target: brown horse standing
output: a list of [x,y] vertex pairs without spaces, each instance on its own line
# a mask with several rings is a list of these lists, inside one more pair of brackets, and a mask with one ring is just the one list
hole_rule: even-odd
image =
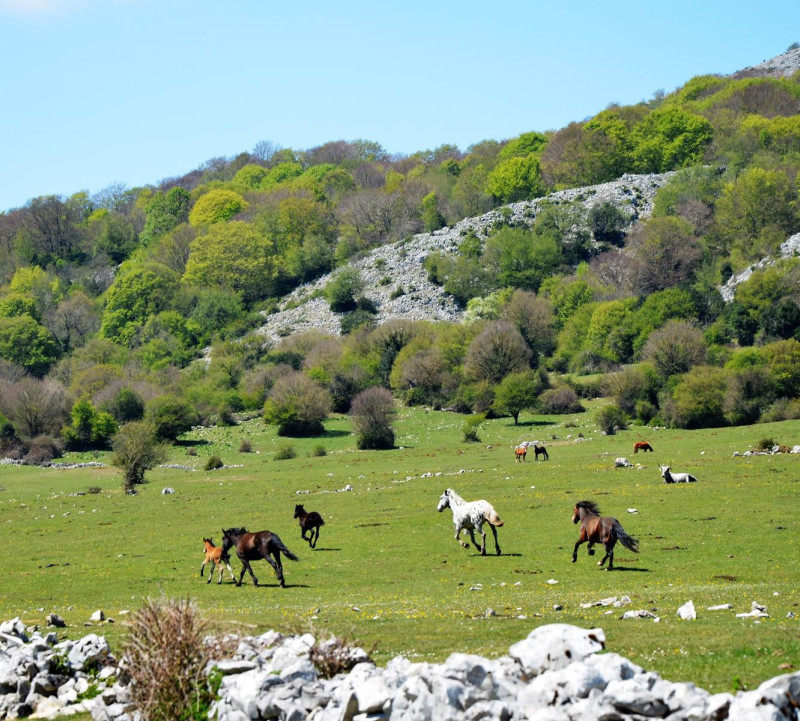
[[522,446],[515,448],[515,459],[518,463],[519,461],[525,462],[526,458],[527,450],[526,446]]
[[648,451],[653,452],[651,445],[647,442],[643,442],[635,442],[634,447],[634,453],[638,453],[639,450],[642,450],[644,452]]
[[[319,535],[319,528],[324,525],[324,521],[320,514],[316,511],[306,512],[302,504],[297,504],[295,508],[294,517],[298,519],[301,529],[301,537],[308,542],[311,548],[315,548]],[[310,532],[310,536],[306,536],[306,532]]]
[[235,578],[229,563],[229,556],[223,553],[222,548],[215,546],[212,538],[203,538],[205,554],[205,557],[201,566],[201,570],[200,575],[203,576],[204,568],[207,563],[212,563],[207,583],[211,583],[215,565],[219,572],[219,577],[218,584],[221,584],[223,573],[223,562],[235,582]]
[[286,587],[280,557],[281,553],[294,562],[299,560],[282,542],[276,534],[266,530],[255,533],[250,533],[244,528],[233,528],[223,531],[223,540],[222,553],[225,554],[232,546],[236,547],[237,556],[243,564],[239,579],[236,585],[241,586],[245,571],[249,572],[256,586],[258,586],[258,581],[253,572],[249,562],[263,558],[272,566],[281,587]]
[[613,570],[613,549],[618,539],[624,547],[634,552],[638,552],[638,541],[627,534],[616,518],[608,517],[601,517],[599,509],[593,501],[579,501],[573,509],[572,520],[574,524],[581,523],[579,538],[574,547],[572,561],[576,562],[578,549],[581,543],[589,542],[588,551],[589,555],[595,555],[592,546],[596,543],[603,543],[606,553],[602,560],[598,562],[598,566],[603,566],[606,560],[609,560],[608,570]]

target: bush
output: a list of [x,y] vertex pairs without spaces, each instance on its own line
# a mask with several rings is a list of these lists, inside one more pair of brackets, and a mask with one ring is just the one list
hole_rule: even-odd
[[264,418],[266,422],[277,426],[279,436],[312,436],[324,432],[323,422],[327,417],[331,407],[330,394],[318,383],[302,373],[295,372],[278,379],[271,390],[264,407]]
[[656,417],[658,410],[657,406],[649,401],[644,400],[636,402],[635,410],[636,418],[643,424],[648,424],[652,419]]
[[242,453],[248,453],[252,452],[252,444],[250,440],[244,437],[241,442],[238,450]]
[[101,493],[101,488],[97,486],[90,486],[87,490],[88,495],[89,494],[94,495]]
[[274,460],[287,460],[295,458],[297,454],[294,445],[285,443],[279,445],[274,454]]
[[481,426],[486,420],[485,414],[477,414],[466,418],[462,426],[463,442],[480,442],[481,440],[478,433]]
[[540,396],[541,412],[548,414],[563,414],[583,412],[585,409],[574,390],[564,385],[563,387],[547,390]]
[[342,673],[347,673],[353,669],[356,664],[369,659],[369,654],[365,660],[355,640],[349,637],[332,637],[328,641],[320,643],[314,643],[309,650],[309,658],[322,678],[331,679]]
[[348,335],[358,328],[366,326],[372,329],[375,325],[374,315],[369,311],[360,309],[356,309],[343,315],[340,321],[340,327],[342,335]]
[[364,282],[358,270],[353,267],[345,267],[336,274],[328,283],[325,288],[325,296],[330,305],[330,310],[334,312],[347,312],[357,309],[356,297],[363,291]]
[[770,437],[766,437],[760,439],[755,445],[756,450],[770,450],[776,445],[777,445],[774,439]]
[[628,426],[628,417],[620,407],[614,404],[610,404],[598,410],[595,415],[595,420],[602,432],[608,435],[614,435],[617,430],[625,430]]
[[795,420],[800,419],[800,400],[792,400],[780,398],[762,415],[761,422],[777,422],[785,420]]
[[132,617],[129,633],[123,647],[127,663],[126,670],[132,681],[129,687],[133,704],[147,721],[199,720],[207,718],[208,711],[215,694],[206,680],[205,669],[209,661],[209,647],[203,642],[208,628],[193,603],[188,600],[178,601],[164,598],[158,601],[148,599]]
[[349,416],[354,429],[357,435],[357,448],[362,449],[388,449],[394,446],[394,432],[392,424],[397,412],[394,399],[387,389],[379,387],[371,387],[360,393],[353,399]]
[[24,465],[49,466],[52,460],[61,455],[61,445],[53,438],[46,435],[41,435],[32,439],[28,444],[28,450],[22,460]]
[[174,440],[183,433],[191,429],[196,421],[196,414],[194,408],[186,401],[174,395],[166,395],[155,398],[146,405],[145,420],[153,427],[158,438],[164,440]]
[[220,457],[216,455],[211,455],[207,460],[204,466],[204,470],[208,471],[222,468],[224,466],[223,462]]
[[144,483],[144,475],[146,471],[163,462],[167,456],[167,447],[159,441],[154,428],[150,425],[143,422],[134,421],[123,426],[112,439],[113,454],[111,460],[112,464],[122,469],[124,473],[123,488],[127,494],[136,494],[135,486]]
[[316,444],[308,454],[312,457],[322,457],[327,455],[326,447],[322,444]]

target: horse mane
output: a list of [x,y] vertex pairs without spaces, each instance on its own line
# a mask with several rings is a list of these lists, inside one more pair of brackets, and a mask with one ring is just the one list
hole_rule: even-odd
[[451,497],[458,503],[464,503],[464,499],[456,492],[453,489],[449,488],[446,491],[447,495]]
[[600,511],[598,505],[593,501],[586,500],[576,503],[576,508],[582,508],[590,514],[600,516]]

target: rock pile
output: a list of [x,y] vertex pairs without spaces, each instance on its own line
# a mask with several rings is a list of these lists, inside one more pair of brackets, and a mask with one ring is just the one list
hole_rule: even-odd
[[[531,225],[544,202],[556,203],[579,202],[587,209],[608,202],[621,210],[633,221],[651,215],[655,194],[674,173],[639,175],[626,174],[609,183],[560,191],[543,198],[511,204],[477,217],[464,219],[452,227],[415,235],[408,239],[376,248],[365,257],[352,263],[359,270],[365,283],[366,294],[378,307],[377,323],[383,323],[393,318],[411,320],[456,321],[461,319],[463,312],[443,290],[429,281],[422,261],[431,253],[455,254],[468,232],[484,239],[496,224]],[[281,311],[267,317],[259,332],[275,341],[284,336],[313,329],[332,334],[340,333],[340,317],[329,310],[329,304],[319,295],[332,276],[328,275],[301,287],[284,297]]]
[[[535,628],[525,639],[511,646],[508,655],[493,660],[455,652],[443,664],[415,663],[398,656],[379,669],[360,648],[347,649],[352,672],[323,679],[309,654],[313,647],[324,656],[326,643],[318,644],[310,634],[286,637],[271,631],[257,637],[239,638],[234,657],[209,663],[207,673],[223,674],[219,694],[209,716],[222,721],[265,719],[332,721],[464,721],[528,719],[532,721],[625,721],[644,718],[691,719],[698,721],[796,721],[800,695],[800,672],[776,677],[752,692],[713,695],[688,683],[671,683],[614,653],[602,653],[606,641],[602,629],[583,629],[562,623]],[[0,626],[0,718],[54,718],[88,710],[97,721],[126,721],[140,718],[130,705],[129,681],[115,663],[104,640],[93,634],[75,642],[57,642],[54,633],[28,635],[22,623],[16,619]]]

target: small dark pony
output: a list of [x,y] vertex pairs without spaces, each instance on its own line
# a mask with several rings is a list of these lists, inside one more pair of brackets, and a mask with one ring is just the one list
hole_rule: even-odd
[[634,447],[634,453],[638,453],[639,449],[646,453],[648,451],[653,452],[653,448],[651,446],[648,442],[641,441],[639,442],[635,442]]
[[545,446],[534,445],[535,461],[538,461],[539,456],[542,455],[544,456],[544,460],[549,460],[549,455]]
[[276,534],[266,530],[250,534],[245,528],[233,528],[223,531],[223,538],[222,555],[226,554],[231,547],[235,546],[237,555],[243,564],[239,579],[236,585],[241,586],[245,571],[249,572],[256,586],[258,586],[258,581],[253,572],[249,562],[263,558],[272,566],[281,587],[285,587],[285,583],[280,556],[282,552],[289,560],[298,561],[298,557],[287,548]]
[[[311,548],[315,548],[319,535],[319,528],[324,525],[324,521],[320,514],[316,511],[306,512],[303,505],[297,504],[295,507],[294,518],[298,518],[301,530],[301,537],[308,542]],[[305,534],[310,532],[308,538]]]
[[627,534],[616,518],[608,517],[601,517],[598,506],[593,501],[580,501],[574,506],[572,520],[574,524],[581,523],[579,539],[575,544],[572,559],[572,563],[576,562],[578,549],[582,543],[588,542],[588,555],[595,555],[592,546],[596,543],[603,543],[606,553],[602,560],[597,565],[602,567],[607,559],[609,560],[608,571],[613,569],[614,546],[618,540],[629,550],[638,553],[638,541]]
[[527,448],[526,446],[520,446],[515,449],[515,460],[518,462],[522,461],[523,463],[526,460]]

